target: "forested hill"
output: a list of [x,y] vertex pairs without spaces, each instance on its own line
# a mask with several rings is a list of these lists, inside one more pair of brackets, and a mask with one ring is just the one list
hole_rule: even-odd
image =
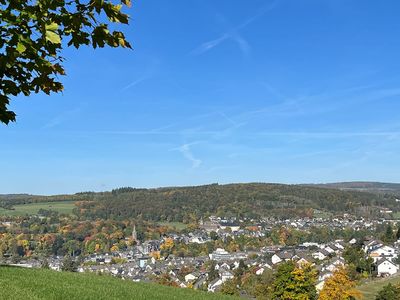
[[398,205],[393,195],[371,193],[295,185],[255,183],[235,184],[220,185],[216,184],[192,187],[177,187],[153,189],[143,189],[123,188],[114,190],[108,193],[92,194],[87,197],[93,201],[81,201],[77,203],[76,214],[86,218],[111,218],[122,219],[140,216],[144,219],[178,221],[189,221],[193,219],[212,214],[223,216],[237,216],[248,217],[271,216],[285,217],[294,216],[312,216],[313,209],[323,210],[335,213],[351,212],[358,214],[370,214],[375,212],[377,207],[381,206],[390,207],[396,210]]
[[392,194],[380,193],[373,193],[313,186],[257,183],[233,184],[221,185],[215,184],[190,187],[174,187],[151,189],[122,188],[107,192],[96,193],[92,192],[58,196],[33,196],[29,195],[5,196],[0,197],[0,201],[9,206],[15,204],[46,201],[73,200],[76,206],[74,213],[85,219],[107,218],[117,219],[142,218],[146,220],[162,221],[189,221],[210,215],[249,217],[272,216],[280,217],[301,216],[312,216],[315,209],[337,213],[349,212],[361,215],[371,215],[379,211],[379,207],[388,207],[396,211],[400,209],[400,204],[396,202],[396,196]]
[[366,182],[359,181],[355,182],[342,182],[334,183],[320,184],[308,185],[313,186],[327,188],[332,188],[344,190],[349,190],[362,191],[374,193],[390,193],[400,195],[400,183],[393,183],[371,182]]

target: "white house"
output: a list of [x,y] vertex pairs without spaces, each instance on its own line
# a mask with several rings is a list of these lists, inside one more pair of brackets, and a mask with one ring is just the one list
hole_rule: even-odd
[[234,276],[230,271],[226,270],[222,270],[221,272],[220,270],[220,274],[219,272],[222,282],[225,282],[226,281],[234,278]]
[[337,241],[333,244],[340,250],[344,250],[345,248],[345,244],[341,241]]
[[207,242],[209,240],[202,238],[204,237],[198,236],[194,236],[189,239],[189,243],[203,244]]
[[314,259],[323,260],[328,257],[329,253],[324,249],[321,249],[317,251],[313,253],[312,252],[312,256]]
[[188,282],[190,282],[196,280],[197,278],[198,277],[193,274],[191,272],[189,275],[188,273],[185,277],[185,281]]
[[280,253],[276,253],[271,257],[271,261],[274,265],[283,261],[288,261],[292,259],[294,255],[292,254],[294,253],[286,252],[278,252]]
[[232,259],[232,255],[228,252],[222,248],[217,248],[213,253],[209,254],[210,259],[213,260],[228,260]]
[[225,229],[229,229],[233,232],[236,232],[240,230],[240,225],[236,223],[232,222],[220,222],[219,227],[220,225],[220,229],[225,230]]
[[399,268],[396,264],[389,260],[385,258],[383,258],[376,263],[376,267],[377,275],[380,276],[389,276],[394,274],[398,272]]
[[370,252],[369,256],[372,258],[373,258],[374,262],[377,262],[379,259],[384,257],[385,258],[392,260],[397,258],[397,254],[395,248],[388,246],[382,246]]
[[365,241],[363,246],[363,250],[365,253],[369,253],[383,246],[384,245],[381,241],[377,240],[367,240],[369,241]]
[[257,269],[255,273],[257,274],[255,275],[262,275],[265,269],[262,267],[258,269]]
[[316,290],[319,292],[322,290],[325,282],[325,280],[323,280],[319,281],[316,285]]
[[325,269],[331,272],[335,271],[339,266],[344,266],[345,264],[345,262],[343,258],[341,257],[337,257],[339,258],[334,259],[331,263],[326,266]]
[[351,245],[352,245],[356,244],[357,240],[354,238],[350,240],[349,243]]
[[265,268],[272,269],[271,263],[270,265],[268,262],[266,262],[264,263],[259,267]]

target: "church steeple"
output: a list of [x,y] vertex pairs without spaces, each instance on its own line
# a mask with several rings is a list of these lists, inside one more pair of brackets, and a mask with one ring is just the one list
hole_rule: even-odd
[[135,241],[137,241],[137,234],[136,227],[134,224],[132,234],[132,239]]

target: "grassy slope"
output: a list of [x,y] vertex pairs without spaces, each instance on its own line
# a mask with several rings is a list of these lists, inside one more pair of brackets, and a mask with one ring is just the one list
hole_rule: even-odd
[[100,299],[133,299],[137,300],[146,299],[161,299],[165,300],[180,299],[200,300],[227,299],[234,299],[236,298],[184,289],[165,287],[160,285],[143,283],[135,283],[126,281],[108,276],[102,276],[91,274],[84,274],[50,271],[52,270],[29,269],[5,267],[0,267],[0,298],[3,299]]
[[186,224],[179,222],[160,222],[157,224],[164,226],[166,226],[174,228],[174,227],[179,230],[185,229],[187,226]]
[[400,276],[395,277],[379,279],[373,281],[369,281],[356,288],[361,291],[364,296],[363,300],[374,300],[376,295],[383,287],[384,286],[390,283],[393,284],[399,284],[400,282]]
[[7,215],[16,216],[30,214],[36,214],[39,209],[53,210],[61,213],[68,214],[72,213],[72,209],[74,208],[74,201],[60,201],[58,202],[44,202],[24,204],[14,206],[14,210],[7,210],[0,207],[0,215]]

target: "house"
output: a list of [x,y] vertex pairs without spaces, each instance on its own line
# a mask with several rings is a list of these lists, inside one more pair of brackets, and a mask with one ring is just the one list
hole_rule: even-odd
[[229,229],[233,232],[236,232],[240,230],[240,225],[234,222],[230,222],[226,221],[224,222],[222,222],[218,225],[220,225],[220,229],[224,230]]
[[325,282],[325,280],[319,280],[316,285],[315,287],[316,287],[317,292],[319,292],[323,289]]
[[218,231],[219,227],[217,223],[212,221],[208,221],[204,222],[202,218],[199,223],[199,227],[204,230],[208,233],[213,232],[214,230],[214,232]]
[[304,257],[300,257],[296,262],[298,266],[303,266],[311,263],[311,259]]
[[199,276],[198,279],[194,282],[193,287],[195,289],[199,289],[203,287],[206,283],[207,279],[207,276],[203,274]]
[[55,271],[61,271],[61,269],[62,263],[60,262],[50,262],[49,264],[49,268]]
[[209,254],[210,259],[213,260],[219,261],[222,260],[228,260],[232,259],[232,255],[228,252],[222,248],[217,248],[213,253]]
[[319,274],[319,278],[317,278],[321,281],[325,281],[328,278],[332,276],[334,274],[330,271],[326,270],[324,271]]
[[190,243],[203,244],[210,240],[201,236],[194,236],[192,237],[187,241]]
[[146,256],[144,257],[142,257],[138,258],[138,264],[140,268],[145,268],[150,258],[151,257]]
[[381,276],[381,277],[385,276],[389,276],[394,274],[398,272],[399,271],[399,267],[396,264],[389,260],[385,258],[383,258],[376,262],[376,266],[377,276]]
[[234,278],[234,276],[229,270],[223,269],[219,271],[220,279],[221,277],[222,282],[225,282],[226,281]]
[[334,247],[335,246],[340,250],[338,251],[344,250],[346,245],[345,244],[343,241],[337,241],[334,243]]
[[354,238],[352,238],[349,242],[350,245],[353,245],[357,243],[357,240]]
[[145,241],[144,243],[137,246],[137,250],[144,255],[147,255],[151,253],[151,252],[158,251],[160,250],[160,246],[161,242],[157,240],[148,240],[150,241]]
[[225,262],[221,264],[220,267],[221,268],[223,268],[229,270],[231,269],[230,265]]
[[272,262],[268,261],[270,262],[265,262],[260,265],[261,268],[268,269],[272,269]]
[[381,242],[382,241],[371,239],[369,240],[364,241],[363,246],[362,248],[364,252],[368,254],[373,251],[385,245]]
[[331,243],[329,244],[326,246],[325,246],[324,250],[331,254],[334,253],[338,253],[343,249],[339,249],[335,244]]
[[211,282],[208,286],[208,291],[210,292],[214,292],[218,291],[221,286],[222,286],[223,282],[220,278],[217,278]]
[[374,262],[377,262],[379,259],[384,257],[391,260],[397,258],[397,254],[395,248],[388,246],[382,246],[370,252],[369,255],[372,259],[373,257]]
[[340,266],[344,266],[345,264],[345,262],[343,258],[341,257],[337,257],[326,266],[325,269],[331,272],[332,272],[338,268]]
[[274,264],[274,265],[283,261],[287,261],[292,260],[292,259],[294,255],[292,252],[282,251],[281,252],[275,253],[271,258],[272,264]]
[[185,277],[185,281],[187,282],[191,282],[197,279],[199,277],[197,276],[193,273],[189,273],[191,274],[187,274]]
[[327,250],[323,249],[320,249],[312,253],[312,257],[315,259],[322,260],[326,259],[330,254]]
[[262,275],[265,270],[265,268],[263,267],[259,268],[258,268],[255,273],[257,275]]

